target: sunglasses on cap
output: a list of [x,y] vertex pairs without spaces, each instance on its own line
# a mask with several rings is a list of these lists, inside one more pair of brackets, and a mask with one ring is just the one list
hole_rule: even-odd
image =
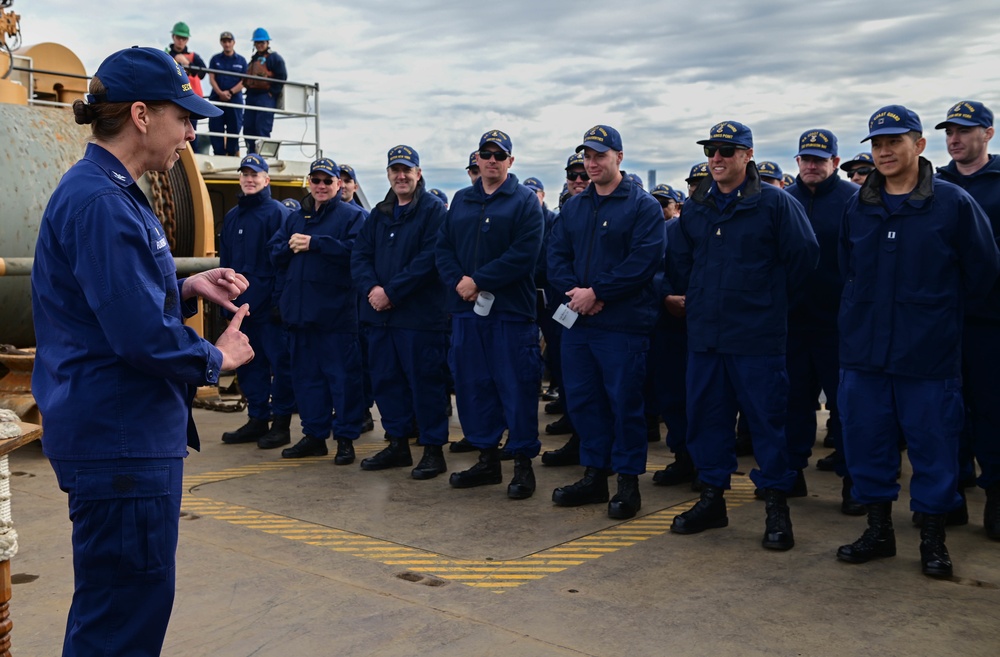
[[590,181],[589,175],[585,172],[567,171],[567,180],[571,181],[580,180]]
[[492,158],[499,162],[505,161],[508,157],[508,154],[502,151],[479,150],[478,153],[479,158],[483,160],[488,160]]
[[848,174],[849,177],[853,177],[857,175],[866,176],[872,173],[875,169],[872,167],[859,167],[850,171]]
[[333,178],[329,178],[314,176],[309,178],[311,182],[316,185],[322,185],[331,186],[334,180]]
[[729,158],[734,156],[737,150],[744,150],[734,146],[717,146],[705,145],[703,148],[705,155],[710,158],[715,156],[717,152],[724,158]]

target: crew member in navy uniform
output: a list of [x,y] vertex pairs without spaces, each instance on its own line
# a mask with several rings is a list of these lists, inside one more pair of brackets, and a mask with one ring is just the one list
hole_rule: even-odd
[[[580,460],[585,469],[582,480],[553,490],[552,500],[559,507],[608,502],[608,516],[619,520],[634,517],[642,505],[637,477],[645,472],[647,444],[643,389],[649,341],[659,305],[653,282],[654,274],[662,265],[665,229],[660,203],[619,169],[624,156],[621,136],[614,127],[599,124],[586,132],[576,152],[582,151],[591,185],[564,205],[551,236],[548,255],[549,280],[575,318],[562,334],[562,353],[566,404],[580,437]],[[617,493],[609,500],[608,476],[617,472]]]
[[[84,157],[64,176],[49,201],[42,220],[32,270],[32,304],[37,344],[32,390],[43,417],[43,448],[68,499],[72,531],[75,590],[67,621],[63,655],[159,655],[172,608],[184,457],[199,445],[190,405],[197,386],[217,385],[220,370],[237,368],[254,358],[247,337],[238,331],[250,308],[231,303],[247,290],[248,280],[231,269],[217,268],[178,281],[166,234],[136,181],[147,171],[169,171],[195,134],[189,118],[215,116],[220,111],[193,93],[187,74],[165,51],[153,48],[130,48],[107,57],[90,82],[88,100],[73,103],[77,123],[92,124],[93,137]],[[198,295],[236,313],[215,347],[183,324],[183,317],[196,314]]]
[[334,462],[338,466],[353,463],[355,456],[353,443],[360,436],[364,415],[363,392],[358,384],[361,378],[361,359],[358,338],[358,297],[351,280],[350,258],[353,245],[365,217],[360,207],[342,201],[339,166],[330,158],[320,158],[311,164],[308,180],[309,192],[298,211],[291,213],[269,244],[272,261],[286,275],[279,305],[282,320],[287,328],[294,390],[304,435],[297,444],[282,451],[283,459],[327,455],[326,440],[332,432],[338,444]]
[[236,301],[249,304],[251,313],[242,327],[258,357],[236,370],[239,384],[248,404],[248,422],[239,429],[222,434],[222,442],[229,444],[255,442],[265,450],[290,443],[290,421],[295,405],[290,369],[290,359],[277,306],[276,289],[276,270],[270,259],[268,242],[281,227],[290,210],[271,196],[269,166],[258,154],[250,154],[241,161],[239,182],[241,190],[237,205],[225,215],[219,242],[220,265],[232,268],[246,277],[251,285],[249,291]]
[[877,169],[845,209],[838,256],[845,283],[839,313],[841,375],[838,399],[844,434],[844,455],[854,483],[853,497],[868,507],[868,528],[855,543],[839,547],[838,559],[856,564],[897,553],[890,509],[901,488],[895,477],[899,466],[898,435],[902,431],[913,470],[910,486],[910,510],[924,514],[920,546],[922,573],[935,577],[950,577],[954,569],[945,542],[945,515],[962,502],[958,492],[958,445],[964,412],[961,388],[961,342],[965,302],[987,295],[1000,271],[1000,257],[987,216],[973,198],[958,186],[935,178],[931,163],[920,156],[926,145],[919,116],[902,105],[890,105],[875,112],[870,119],[868,137]]
[[446,308],[452,315],[451,369],[454,376],[457,408],[465,439],[480,451],[478,462],[468,470],[451,474],[450,485],[459,488],[502,483],[502,473],[498,445],[505,430],[509,431],[506,447],[514,456],[514,474],[506,493],[512,499],[528,499],[535,491],[535,479],[531,461],[538,453],[538,398],[542,365],[539,347],[533,275],[543,239],[544,221],[536,195],[508,172],[513,162],[511,137],[499,130],[491,130],[481,136],[477,158],[481,176],[472,186],[458,191],[452,200],[436,245],[436,263],[446,289]]
[[352,253],[352,274],[357,290],[364,298],[359,315],[367,334],[369,366],[373,391],[389,443],[385,449],[360,463],[363,470],[376,470],[413,465],[408,436],[415,421],[423,448],[422,458],[410,475],[415,479],[430,479],[447,470],[442,448],[448,441],[448,417],[445,410],[449,402],[447,371],[447,316],[444,310],[445,290],[435,267],[435,244],[446,211],[443,204],[425,189],[417,151],[403,144],[388,150],[387,174],[391,187],[384,200],[375,206],[360,231]]
[[[226,137],[214,136],[210,138],[214,156],[236,156],[239,152],[239,135],[243,128],[244,109],[234,107],[224,107],[221,116],[209,118],[209,129],[213,132],[224,132],[230,135]],[[225,103],[242,105],[244,101],[244,78],[226,73],[209,73],[209,80],[212,87],[210,99]],[[209,68],[215,70],[243,74],[247,72],[247,63],[244,57],[235,52],[235,41],[232,33],[227,31],[220,34],[220,43],[223,50],[211,58]]]
[[863,152],[857,154],[850,160],[844,162],[840,165],[840,169],[845,171],[848,179],[859,186],[863,185],[868,176],[876,169],[870,152]]
[[[830,415],[827,434],[833,437],[834,454],[840,454],[842,433],[837,404],[837,391],[839,370],[837,320],[843,284],[838,264],[837,247],[844,208],[860,187],[839,178],[837,171],[840,162],[837,137],[827,129],[812,129],[801,134],[796,159],[799,169],[795,184],[786,189],[804,208],[820,247],[818,268],[807,275],[802,291],[789,310],[788,323],[788,348],[786,358],[789,382],[787,433],[792,468],[798,474],[793,496],[806,496],[807,490],[804,473],[817,436],[816,404],[819,390],[824,390]],[[842,457],[836,456],[832,464],[838,475],[843,478],[841,511],[850,515],[862,515],[865,509],[850,497],[851,483]]]
[[738,408],[748,419],[758,466],[749,475],[765,495],[766,519],[762,547],[778,550],[792,549],[794,538],[786,498],[795,483],[796,473],[790,468],[785,428],[788,388],[785,360],[788,307],[797,287],[816,266],[819,248],[800,203],[780,189],[761,183],[753,157],[752,130],[736,121],[723,121],[712,128],[708,139],[697,142],[704,146],[710,176],[702,180],[681,214],[677,238],[669,244],[675,293],[686,295],[689,356],[687,375],[688,405],[688,448],[703,484],[699,503],[674,519],[671,531],[686,535],[729,525],[723,493],[738,465],[733,432]]
[[[276,108],[284,86],[279,81],[287,81],[287,72],[285,62],[279,54],[270,49],[270,37],[266,29],[260,27],[253,32],[254,51],[248,61],[247,74],[259,77],[268,77],[268,81],[248,78],[243,81],[247,91],[246,98],[246,107]],[[244,134],[255,138],[246,138],[247,152],[252,153],[257,151],[256,137],[269,137],[272,131],[275,114],[269,111],[259,111],[247,109],[245,113]]]
[[[966,412],[966,421],[960,449],[960,479],[971,480],[974,476],[973,456],[979,462],[981,474],[976,483],[986,491],[987,500],[984,512],[984,527],[989,538],[1000,540],[1000,389],[997,378],[1000,367],[1000,281],[985,299],[969,303],[965,309],[965,321],[962,339],[962,375]],[[974,198],[989,218],[995,238],[1000,235],[1000,157],[988,154],[988,144],[994,134],[992,111],[979,102],[968,100],[958,103],[950,109],[945,120],[934,127],[944,130],[951,163],[937,170],[937,178],[959,185]],[[956,522],[967,516],[965,504],[949,513],[949,522]]]

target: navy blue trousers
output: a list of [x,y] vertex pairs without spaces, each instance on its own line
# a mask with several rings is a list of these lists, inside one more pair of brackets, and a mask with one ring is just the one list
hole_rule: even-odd
[[[365,410],[361,379],[361,358],[357,334],[328,331],[312,328],[290,327],[288,331],[294,389],[303,431],[306,435],[326,439],[332,431],[336,438],[355,440],[359,437]],[[336,408],[336,418],[331,417]]]
[[900,487],[895,477],[900,461],[898,441],[900,429],[907,442],[907,451],[913,470],[910,486],[911,510],[928,514],[944,514],[962,503],[957,491],[958,477],[958,441],[963,422],[963,404],[960,379],[925,379],[851,370],[841,370],[839,400],[843,431],[844,453],[853,481],[852,496],[861,503],[876,503],[897,500]]
[[[247,108],[244,115],[244,134],[262,137],[269,137],[273,127],[275,114],[272,112],[251,110],[250,107],[276,108],[277,101],[270,93],[248,93],[246,97]],[[256,153],[256,140],[245,138],[248,153]]]
[[960,467],[970,468],[973,455],[980,465],[981,475],[976,483],[984,489],[1000,483],[1000,326],[972,323],[967,320],[964,327],[963,344],[963,389],[966,407],[966,426],[960,448]]
[[131,459],[88,461],[51,460],[59,486],[68,495],[69,515],[71,521],[75,591],[68,616],[62,655],[66,657],[102,655],[159,656],[172,608],[175,586],[175,561],[182,490],[183,458]]
[[688,355],[687,336],[686,332],[672,331],[656,328],[652,334],[649,361],[653,372],[647,372],[647,381],[652,376],[654,403],[648,411],[657,410],[667,427],[666,443],[671,452],[676,453],[687,450],[686,441],[688,426],[686,411],[686,375]]
[[295,409],[295,398],[292,384],[290,356],[284,331],[282,327],[269,321],[259,321],[251,323],[243,322],[241,329],[247,336],[256,356],[248,363],[236,369],[241,389],[248,402],[248,415],[252,418],[267,420],[272,416],[291,415]]
[[481,449],[498,446],[504,431],[508,431],[507,450],[534,458],[540,450],[541,444],[538,438],[538,393],[541,382],[542,363],[539,345],[537,325],[531,321],[513,321],[490,318],[454,316],[452,322],[452,341],[449,360],[455,383],[456,405],[464,434],[470,443]]
[[[210,140],[214,155],[225,155],[234,156],[239,154],[239,136],[243,128],[244,112],[242,108],[227,108],[222,108],[223,114],[218,117],[212,117],[208,119],[209,131],[214,132],[226,132],[232,136],[226,137],[211,136]],[[232,103],[243,103],[243,94],[242,93],[227,102]],[[220,100],[213,93],[212,100]]]
[[[831,421],[829,430],[836,448],[841,448],[841,431],[839,414],[836,409],[839,380],[839,334],[835,331],[798,331],[790,330],[788,336],[788,347],[786,358],[789,385],[787,427],[788,443],[791,469],[798,470],[807,468],[817,434],[816,405],[819,389],[825,390]],[[837,473],[842,476],[846,475],[846,470]]]
[[785,430],[787,408],[788,382],[784,356],[751,356],[698,352],[690,352],[687,373],[688,403],[688,450],[703,482],[709,485],[729,489],[732,474],[737,468],[733,430],[736,423],[737,410],[746,416],[752,436],[758,468],[751,471],[750,476],[758,488],[789,492],[797,476],[789,466],[788,448]]
[[637,475],[644,474],[648,447],[644,414],[643,387],[649,341],[647,336],[579,327],[563,331],[562,348],[564,383],[567,407],[580,440],[580,459],[583,466],[612,470],[620,474]]
[[378,326],[367,326],[369,367],[375,400],[378,405],[384,430],[391,436],[400,437],[408,433],[415,417],[421,445],[445,445],[448,441],[448,418],[446,410],[449,403],[448,384],[445,366],[447,358],[447,334],[439,331],[426,331]]

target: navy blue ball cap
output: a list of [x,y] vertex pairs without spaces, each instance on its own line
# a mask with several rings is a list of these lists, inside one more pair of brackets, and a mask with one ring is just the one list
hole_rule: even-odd
[[692,166],[689,175],[685,180],[689,185],[700,179],[709,176],[709,171],[707,162]]
[[258,172],[269,172],[269,166],[265,160],[257,154],[253,153],[244,157],[240,164],[240,169],[248,168]]
[[564,168],[568,171],[571,167],[579,165],[579,166],[584,167],[585,165],[584,159],[582,153],[576,152],[568,158],[566,167]]
[[299,201],[294,199],[286,199],[281,201],[284,206],[294,211],[301,210],[301,205]]
[[783,175],[782,179],[784,183],[785,187],[787,187],[795,183],[795,177],[787,173]]
[[760,177],[764,178],[768,178],[776,180],[782,180],[784,175],[783,171],[778,164],[772,161],[762,161],[757,163],[758,172]]
[[533,177],[529,177],[523,181],[523,185],[535,191],[544,191],[544,186],[541,181],[537,178]]
[[397,145],[389,150],[387,155],[388,161],[387,168],[397,164],[405,165],[411,168],[419,167],[419,156],[417,152],[409,146],[403,145]]
[[221,116],[223,111],[216,107],[194,92],[187,74],[181,66],[162,49],[134,46],[114,53],[104,60],[95,74],[107,90],[98,96],[87,94],[87,102],[91,104],[105,102],[170,101],[191,112],[193,119]]
[[799,150],[795,157],[806,155],[814,156],[829,159],[838,155],[838,141],[835,135],[831,131],[824,129],[814,129],[804,132],[801,136],[799,142]]
[[433,188],[428,190],[428,192],[437,198],[441,201],[446,205],[448,204],[448,198],[446,194],[440,189]]
[[620,134],[615,128],[607,125],[597,125],[586,132],[583,138],[583,142],[574,150],[578,153],[585,148],[590,148],[599,152],[605,152],[609,150],[619,151],[623,151],[622,140]]
[[857,154],[851,159],[841,164],[840,169],[848,172],[859,165],[875,167],[871,153],[867,152],[863,152]]
[[340,168],[331,158],[319,158],[310,165],[310,174],[317,172],[324,172],[335,178],[339,179],[340,173]]
[[723,121],[712,127],[708,139],[698,141],[697,144],[702,145],[731,145],[747,149],[753,148],[753,141],[752,132],[749,127],[741,123],[734,121]]
[[339,165],[341,175],[345,174],[349,175],[353,182],[357,183],[357,179],[355,171],[352,166],[344,164],[345,165]]
[[641,189],[645,189],[643,182],[641,177],[636,174],[632,173],[627,173],[626,176],[632,183],[636,185]]
[[512,153],[512,142],[510,136],[503,132],[498,130],[490,130],[482,135],[479,144],[480,150],[484,146],[491,143],[500,147],[503,151],[509,155]]
[[946,120],[936,125],[935,129],[944,129],[950,124],[972,127],[981,127],[988,128],[993,126],[993,114],[991,110],[981,103],[976,101],[965,100],[958,103],[949,109]]
[[882,108],[875,112],[869,120],[869,134],[863,139],[862,143],[876,136],[904,134],[913,131],[923,133],[921,122],[917,114],[901,105],[891,105]]
[[479,168],[477,157],[477,151],[473,151],[469,157],[469,163],[466,169]]

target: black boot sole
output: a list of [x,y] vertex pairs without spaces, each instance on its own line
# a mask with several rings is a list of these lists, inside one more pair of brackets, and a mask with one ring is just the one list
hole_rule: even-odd
[[727,527],[729,523],[727,516],[723,518],[717,519],[695,526],[690,527],[678,526],[676,517],[669,530],[673,533],[685,535],[700,533],[706,530],[722,528]]
[[502,474],[497,474],[496,476],[486,477],[476,480],[464,480],[460,477],[461,473],[453,473],[449,480],[449,485],[454,488],[462,489],[490,485],[494,485],[502,483],[503,479]]

